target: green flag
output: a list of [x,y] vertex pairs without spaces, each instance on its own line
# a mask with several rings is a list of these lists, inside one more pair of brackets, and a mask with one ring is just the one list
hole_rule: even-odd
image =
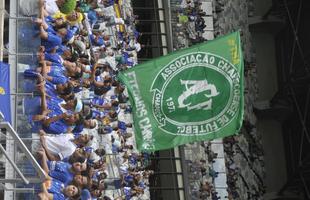
[[235,32],[224,37],[169,54],[134,67],[128,70],[119,73],[118,79],[126,85],[133,110],[134,129],[137,143],[137,149],[145,151],[153,151],[171,148],[183,144],[196,141],[210,140],[227,136],[237,133],[241,127],[243,118],[243,60],[240,42],[240,37],[239,32]]

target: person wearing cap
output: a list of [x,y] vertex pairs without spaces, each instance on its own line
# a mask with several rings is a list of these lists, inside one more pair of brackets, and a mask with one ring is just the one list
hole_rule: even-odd
[[74,113],[78,113],[82,111],[83,105],[82,101],[78,98],[74,98],[76,99],[70,100],[65,103],[60,104],[61,110],[64,112],[69,112],[67,111]]

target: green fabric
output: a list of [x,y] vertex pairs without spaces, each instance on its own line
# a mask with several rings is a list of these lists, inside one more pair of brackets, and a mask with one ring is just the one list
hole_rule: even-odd
[[75,9],[76,5],[76,0],[66,0],[66,2],[60,7],[60,11],[65,14],[69,14]]
[[139,65],[125,71],[119,72],[118,79],[126,85],[133,110],[134,130],[138,149],[142,151],[153,151],[170,148],[195,141],[210,140],[217,138],[221,138],[238,133],[242,125],[244,108],[243,91],[243,60],[240,42],[240,36],[239,31],[220,38],[172,53]]
[[188,22],[188,16],[186,15],[180,15],[179,18],[179,23],[183,23],[183,24]]

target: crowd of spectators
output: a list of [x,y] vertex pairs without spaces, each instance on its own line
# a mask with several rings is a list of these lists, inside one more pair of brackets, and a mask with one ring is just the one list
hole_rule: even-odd
[[[134,15],[130,7],[122,8],[120,3],[116,0],[65,0],[41,0],[28,3],[39,9],[38,17],[32,17],[33,28],[31,36],[39,38],[41,42],[37,54],[38,62],[36,66],[31,66],[24,71],[24,91],[29,92],[34,92],[37,96],[27,99],[28,104],[23,105],[33,131],[38,133],[41,142],[32,145],[33,152],[40,161],[41,165],[48,177],[41,187],[41,191],[38,195],[40,199],[80,199],[84,200],[95,199],[149,199],[148,179],[154,172],[147,169],[149,157],[149,153],[139,153],[135,148],[135,141],[132,130],[131,111],[125,87],[115,79],[118,71],[133,67],[137,64],[137,54],[143,46],[138,42],[139,34],[135,27],[135,21],[138,16]],[[109,158],[111,154],[115,155],[119,177],[111,178],[108,168]],[[116,195],[108,192],[112,190],[121,191]],[[31,12],[23,12],[29,16]]]
[[[245,196],[250,199],[260,199],[265,192],[265,188],[263,182],[263,178],[264,174],[260,173],[259,168],[264,166],[263,157],[264,153],[259,142],[260,138],[257,138],[257,133],[252,129],[256,129],[247,122],[243,122],[245,123],[243,132],[246,139],[247,144],[245,146],[245,141],[240,141],[243,139],[240,137],[228,137],[223,140],[226,156],[227,186],[228,184],[228,199],[243,199]],[[245,187],[247,192],[246,194],[241,194],[239,179],[242,183],[243,187]],[[246,164],[241,170],[240,166],[237,163],[242,162]],[[245,176],[251,174],[251,178],[254,180],[248,181],[249,177]],[[249,149],[243,149],[247,147]],[[257,185],[257,183],[261,183]]]
[[175,33],[174,42],[174,47],[178,49],[186,47],[187,39],[190,44],[194,44],[205,41],[205,39],[203,36],[204,30],[206,27],[205,19],[202,17],[206,16],[206,12],[202,8],[202,0],[180,0],[176,6],[176,16],[177,20],[173,27]]
[[[38,49],[38,65],[24,72],[27,93],[33,91],[38,94],[39,98],[34,97],[26,110],[31,116],[29,120],[33,127],[40,137],[40,144],[34,145],[33,150],[40,160],[42,166],[49,176],[48,180],[42,184],[42,191],[39,195],[41,199],[149,199],[148,184],[148,178],[153,172],[146,169],[149,155],[145,153],[138,153],[135,148],[135,143],[132,131],[130,115],[131,109],[127,102],[126,88],[115,79],[118,71],[132,67],[137,64],[137,53],[144,47],[139,42],[140,33],[136,30],[135,25],[138,18],[130,9],[123,13],[117,0],[88,1],[55,0],[46,0],[39,3],[35,0],[35,4],[27,3],[39,11],[39,17],[32,19],[34,27],[33,33],[41,39],[41,45]],[[243,181],[248,193],[246,197],[250,199],[256,199],[264,193],[263,183],[257,188],[246,182],[249,178],[244,176],[239,169],[241,156],[248,164],[246,168],[251,171],[256,182],[260,182],[261,177],[256,168],[262,161],[263,153],[258,144],[257,134],[250,127],[247,135],[248,149],[239,143],[241,136],[224,139],[228,193],[227,199],[244,199],[245,194],[241,193],[239,181]],[[174,38],[177,42],[174,48],[182,48],[186,46],[184,41],[189,39],[192,44],[203,41],[202,33],[206,26],[203,18],[205,14],[201,7],[201,0],[182,0],[177,10],[177,22],[174,27]],[[211,166],[217,155],[210,149],[210,145],[203,145],[208,156],[188,163],[191,180],[200,180],[200,184],[192,186],[192,199],[218,199],[215,187],[213,183],[218,174]],[[108,172],[109,154],[116,154],[120,176],[112,179]],[[219,35],[235,29],[228,26],[219,18],[215,22],[215,35]],[[216,16],[227,15],[224,11],[228,10],[225,1],[217,1],[215,7]],[[120,196],[109,195],[109,190],[121,190]],[[34,15],[25,8],[25,15]]]
[[238,0],[234,1],[224,0],[219,0],[214,2],[214,10],[213,14],[214,26],[214,34],[215,38],[224,35],[233,31],[240,30],[241,41],[244,58],[245,76],[245,85],[244,90],[245,107],[243,128],[238,136],[234,136],[223,139],[226,166],[227,182],[227,199],[262,199],[265,192],[263,180],[265,175],[264,168],[264,153],[262,147],[262,142],[260,133],[256,130],[256,117],[253,111],[253,103],[257,100],[258,94],[256,56],[255,49],[252,45],[252,39],[248,23],[249,17],[252,17],[254,12],[254,5],[252,0]]
[[[206,199],[207,200],[215,200],[220,199],[216,190],[214,183],[215,180],[218,176],[219,172],[215,171],[213,164],[214,164],[215,160],[219,155],[212,150],[211,149],[211,142],[201,142],[198,149],[204,150],[202,152],[195,154],[195,159],[191,160],[186,158],[186,166],[189,179],[188,180],[191,199],[196,200]],[[191,145],[186,145],[186,148],[192,149]],[[192,151],[198,151],[197,150]]]

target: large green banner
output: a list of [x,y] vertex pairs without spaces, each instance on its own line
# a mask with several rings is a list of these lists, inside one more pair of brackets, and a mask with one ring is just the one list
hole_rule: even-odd
[[240,42],[240,38],[239,31],[226,36],[182,50],[174,52],[168,55],[146,62],[128,70],[119,73],[118,79],[125,84],[128,90],[130,101],[133,108],[134,129],[137,143],[137,148],[142,151],[153,151],[171,148],[183,144],[196,141],[209,140],[220,138],[238,133],[242,125],[244,105],[243,94],[243,60]]

